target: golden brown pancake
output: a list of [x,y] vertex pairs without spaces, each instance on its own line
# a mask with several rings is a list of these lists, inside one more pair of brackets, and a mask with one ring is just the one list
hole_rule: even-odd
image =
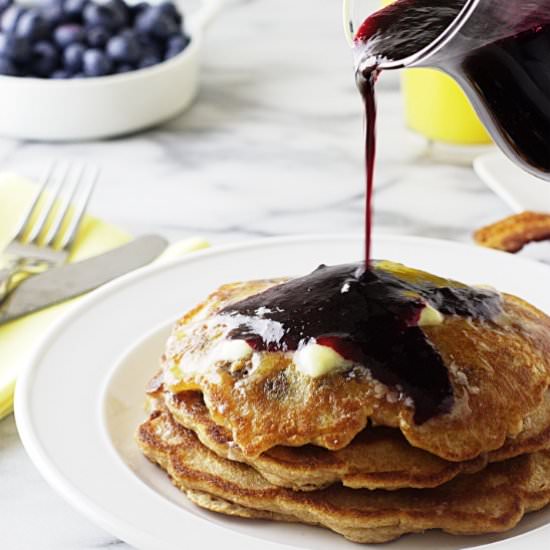
[[[314,378],[296,369],[291,352],[255,352],[251,358],[232,361],[211,359],[218,345],[227,339],[228,329],[217,314],[225,307],[281,283],[281,279],[224,285],[179,321],[174,329],[163,358],[164,381],[175,394],[183,390],[200,390],[213,421],[227,428],[244,456],[253,458],[278,445],[295,446],[314,444],[332,450],[344,449],[369,423],[399,429],[410,444],[449,461],[463,462],[501,448],[507,439],[521,433],[525,419],[540,407],[550,383],[550,319],[540,311],[518,298],[507,295],[502,296],[502,314],[496,319],[488,321],[452,315],[446,316],[441,324],[422,328],[423,333],[442,358],[447,369],[455,403],[449,412],[437,415],[420,425],[414,421],[415,406],[406,396],[372,378],[367,365]],[[409,269],[412,277],[433,277]],[[399,265],[396,270],[406,271]]]
[[[384,427],[366,428],[344,450],[332,451],[316,446],[291,447],[277,446],[254,458],[246,458],[234,443],[229,430],[214,423],[210,416],[200,393],[187,391],[173,396],[169,394],[163,402],[176,422],[195,432],[201,443],[221,457],[249,464],[271,483],[296,490],[308,491],[325,487],[337,482],[352,488],[387,489],[436,487],[465,472],[472,473],[481,470],[487,463],[487,456],[481,457],[465,462],[449,462],[420,449],[412,447],[398,430]],[[156,399],[163,399],[161,394]]]
[[188,495],[198,505],[217,512],[244,517],[254,517],[285,521],[293,520],[326,527],[345,536],[352,541],[377,543],[392,540],[406,533],[416,533],[431,529],[440,529],[451,534],[479,534],[501,532],[513,528],[527,512],[537,510],[550,503],[550,451],[542,451],[493,464],[477,474],[460,476],[443,486],[433,489],[405,489],[394,491],[349,489],[338,485],[312,492],[298,492],[272,485],[250,466],[221,458],[201,444],[193,432],[177,424],[167,412],[156,411],[139,428],[137,440],[144,454],[168,473],[174,484]]
[[234,443],[229,430],[216,424],[211,418],[200,393],[188,391],[173,395],[169,393],[156,392],[153,396],[156,402],[150,409],[167,407],[175,421],[185,427],[194,431],[203,445],[222,457],[249,464],[273,484],[297,490],[312,490],[325,487],[339,481],[346,487],[391,490],[403,488],[432,488],[447,482],[463,473],[474,473],[485,467],[487,463],[500,461],[524,454],[550,448],[550,391],[546,395],[542,406],[525,421],[523,431],[515,438],[507,440],[502,448],[467,462],[450,462],[410,445],[399,430],[382,427],[368,427],[355,437],[347,447],[338,451],[331,451],[312,445],[297,448],[280,446],[272,448],[256,458],[246,458]]

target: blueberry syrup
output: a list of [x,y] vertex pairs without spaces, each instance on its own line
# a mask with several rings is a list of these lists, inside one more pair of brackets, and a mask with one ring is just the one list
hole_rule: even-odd
[[550,179],[550,66],[548,62],[550,58],[550,0],[545,3],[545,11],[538,19],[538,23],[528,30],[519,29],[519,34],[493,43],[478,49],[463,58],[448,61],[446,69],[464,88],[474,104],[483,115],[484,123],[490,128],[501,148],[527,170],[545,179]]
[[484,320],[491,320],[501,312],[501,299],[499,294],[488,290],[472,288],[453,281],[436,277],[420,271],[406,269],[400,270],[388,269],[384,262],[372,262],[369,270],[365,270],[362,263],[327,267],[323,265],[307,276],[291,280],[225,308],[220,314],[231,328],[228,338],[246,340],[255,351],[295,351],[311,342],[330,347],[353,363],[366,366],[374,378],[410,397],[415,405],[415,422],[423,423],[435,415],[449,410],[453,402],[452,389],[444,362],[418,325],[422,311],[428,305],[447,315],[459,315]]
[[[480,4],[479,11],[470,17],[458,36],[428,59],[428,65],[437,67],[452,76],[462,87],[486,126],[505,153],[527,170],[545,179],[550,179],[550,63],[550,0],[516,2],[504,1]],[[441,36],[466,6],[466,0],[398,0],[369,17],[359,28],[355,37],[358,82],[367,106],[367,127],[374,124],[373,99],[373,87],[363,84],[374,81],[382,62],[403,60],[423,50]],[[368,147],[375,147],[373,139]]]
[[378,73],[374,70],[367,74],[357,72],[356,77],[357,84],[364,102],[365,112],[365,177],[366,181],[365,192],[365,236],[364,247],[365,245],[364,257],[365,269],[368,270],[371,261],[373,210],[374,175],[376,152],[376,117],[377,113],[375,93],[375,86]]

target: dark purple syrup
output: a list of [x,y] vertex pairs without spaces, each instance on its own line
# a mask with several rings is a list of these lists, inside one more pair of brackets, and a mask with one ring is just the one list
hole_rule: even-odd
[[[513,159],[529,171],[548,179],[550,170],[550,0],[516,1],[505,0],[501,3],[481,3],[454,39],[427,61],[428,66],[435,66],[451,75],[462,86],[484,123],[503,150]],[[373,87],[363,85],[378,74],[381,62],[403,60],[430,45],[450,26],[466,5],[466,0],[399,0],[370,16],[359,28],[355,40],[358,59],[370,61],[366,64],[359,64],[358,80],[367,108],[367,127],[374,124],[375,114],[367,105],[374,105]],[[371,128],[369,134],[375,134]]]
[[414,270],[392,271],[385,268],[383,263],[372,262],[369,270],[365,270],[362,263],[329,267],[323,265],[307,276],[291,280],[226,308],[220,313],[231,328],[229,338],[246,340],[256,351],[294,351],[312,341],[332,348],[345,358],[367,368],[374,378],[412,398],[415,406],[415,421],[420,424],[437,414],[447,412],[453,404],[453,394],[446,367],[440,355],[428,340],[418,324],[423,309],[428,304],[447,315],[458,315],[489,321],[495,318],[502,310],[500,294],[487,290],[474,288]]
[[365,113],[365,215],[364,261],[366,269],[369,269],[371,258],[373,215],[374,174],[376,154],[376,117],[377,113],[375,93],[375,85],[378,74],[375,70],[365,74],[358,72],[356,75],[356,81],[364,103]]
[[534,27],[515,36],[503,39],[478,49],[463,58],[450,59],[444,69],[461,83],[486,125],[491,129],[499,144],[508,154],[528,170],[548,179],[550,172],[550,1],[548,1],[545,12]]
[[454,21],[466,4],[466,0],[398,0],[373,14],[365,20],[356,33],[354,40],[357,48],[362,50],[361,58],[372,57],[372,62],[368,64],[372,68],[384,61],[392,61],[405,59],[417,53],[434,42]]

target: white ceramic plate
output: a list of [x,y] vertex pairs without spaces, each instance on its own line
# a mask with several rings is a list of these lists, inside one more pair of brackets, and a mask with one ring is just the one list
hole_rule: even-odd
[[518,213],[528,210],[538,212],[550,212],[550,182],[539,179],[522,170],[500,152],[496,152],[481,156],[474,161],[474,168],[479,177],[499,196],[507,203],[514,212]]
[[[144,385],[155,371],[170,322],[220,284],[234,280],[304,274],[323,262],[331,264],[353,261],[362,255],[362,239],[346,236],[323,236],[273,239],[197,253],[170,265],[148,268],[98,290],[53,329],[18,382],[15,407],[18,429],[29,455],[48,482],[85,515],[115,535],[140,549],[222,548],[226,550],[306,548],[338,550],[358,547],[325,529],[304,526],[241,520],[212,514],[194,507],[168,481],[165,474],[142,457],[132,440],[137,425],[143,418]],[[375,255],[472,283],[487,283],[524,297],[550,314],[549,267],[493,251],[440,241],[406,238],[380,238],[375,241]],[[418,548],[439,550],[477,547],[488,544],[493,548],[542,550],[548,548],[550,510],[529,515],[513,533],[488,537],[454,537],[435,532],[404,538],[383,547],[388,550]]]

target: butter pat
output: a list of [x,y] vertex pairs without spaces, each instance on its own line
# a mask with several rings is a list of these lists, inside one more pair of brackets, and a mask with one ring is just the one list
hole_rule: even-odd
[[331,348],[314,343],[307,345],[295,352],[293,361],[299,371],[311,377],[316,378],[330,373],[337,370],[352,367],[352,362],[347,360]]
[[214,360],[233,362],[249,359],[252,354],[253,350],[245,340],[225,340],[216,349],[214,353]]
[[436,309],[429,305],[426,305],[422,311],[418,322],[418,326],[423,327],[436,326],[442,324],[444,320],[444,316]]
[[252,356],[254,351],[245,340],[224,340],[212,349],[209,354],[199,353],[188,354],[183,361],[174,363],[166,362],[164,366],[165,379],[168,386],[172,388],[189,389],[190,380],[202,377],[206,377],[212,381],[219,380],[219,375],[217,370],[219,362],[226,363],[241,364]]

